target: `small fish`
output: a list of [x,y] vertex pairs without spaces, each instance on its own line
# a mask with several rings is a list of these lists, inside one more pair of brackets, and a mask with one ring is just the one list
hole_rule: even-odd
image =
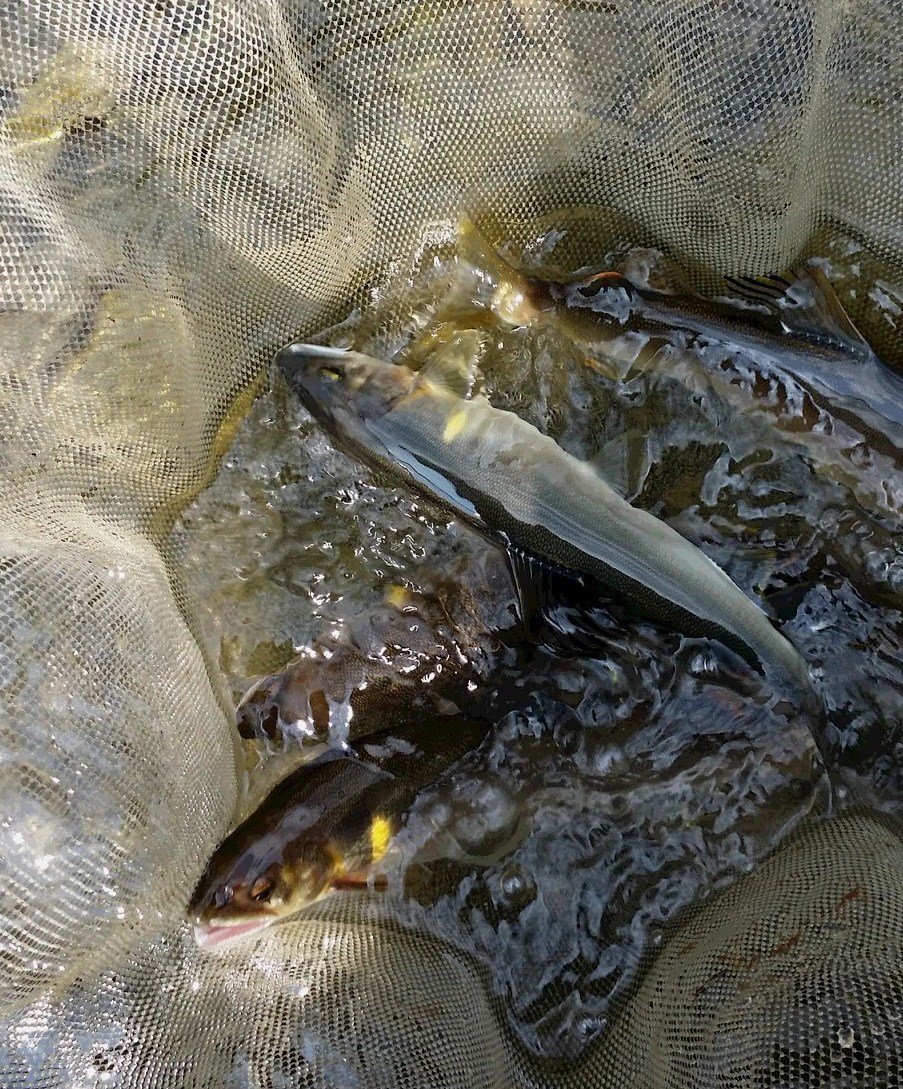
[[376,864],[385,858],[411,804],[423,788],[437,779],[445,769],[482,741],[488,730],[487,722],[458,716],[454,718],[427,718],[416,728],[401,733],[390,730],[368,736],[358,753],[332,750],[297,769],[280,781],[256,810],[228,835],[212,856],[188,904],[188,914],[195,926],[195,938],[202,948],[213,948],[235,941],[302,910],[338,890],[366,887]]
[[527,612],[535,593],[542,613],[560,584],[592,606],[607,586],[643,616],[691,634],[715,637],[758,668],[801,708],[820,716],[821,704],[813,690],[805,662],[756,605],[705,554],[662,521],[625,501],[593,470],[515,414],[494,408],[484,397],[464,398],[468,380],[450,373],[447,358],[435,380],[427,367],[417,373],[355,353],[296,343],[280,351],[278,361],[301,400],[337,443],[359,459],[416,488],[508,550],[514,577]]

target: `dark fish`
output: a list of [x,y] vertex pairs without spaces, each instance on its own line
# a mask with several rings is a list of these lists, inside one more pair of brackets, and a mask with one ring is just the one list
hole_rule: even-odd
[[[488,710],[499,684],[498,665],[505,652],[498,635],[513,623],[509,610],[502,611],[494,604],[508,586],[503,561],[488,553],[462,571],[428,572],[429,591],[416,593],[399,586],[388,587],[385,602],[365,615],[352,617],[336,631],[325,630],[302,655],[279,671],[257,681],[240,701],[236,716],[240,734],[245,738],[267,741],[304,737],[323,742],[346,729],[351,742],[391,721],[399,732],[441,715],[452,715],[473,704],[473,692],[480,690],[479,705]],[[495,597],[486,592],[497,585]],[[483,599],[492,600],[491,610]]]
[[436,780],[451,764],[480,744],[488,730],[487,722],[458,716],[450,718],[428,718],[403,733],[391,729],[369,736],[357,753],[333,750],[297,769],[276,785],[259,807],[229,834],[213,854],[187,907],[199,944],[208,949],[242,937],[304,909],[336,890],[366,886],[374,865],[384,858],[409,808],[422,789]]
[[827,400],[834,415],[848,418],[876,448],[897,459],[903,454],[903,378],[882,363],[846,313],[823,270],[816,265],[795,268],[790,277],[727,278],[734,300],[719,300],[688,293],[674,294],[638,285],[620,273],[606,270],[570,283],[547,282],[522,275],[497,253],[469,220],[461,220],[458,245],[465,260],[494,282],[491,309],[503,322],[527,325],[550,310],[573,337],[595,341],[628,332],[655,337],[689,334],[721,345],[728,351],[740,350],[752,359],[784,373]]
[[[839,416],[849,416],[865,426],[872,440],[876,434],[892,443],[897,453],[903,449],[903,380],[881,362],[847,316],[823,271],[816,267],[795,269],[793,282],[768,279],[733,282],[758,309],[742,309],[697,296],[678,296],[638,287],[625,277],[608,274],[580,285],[549,285],[550,297],[570,308],[594,311],[625,326],[651,333],[663,330],[686,331],[765,361],[829,399],[832,410]],[[792,306],[786,299],[803,300]]]

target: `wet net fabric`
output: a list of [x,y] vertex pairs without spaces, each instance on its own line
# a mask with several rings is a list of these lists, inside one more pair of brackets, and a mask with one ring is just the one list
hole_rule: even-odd
[[[202,959],[181,919],[187,893],[234,810],[239,784],[227,693],[193,632],[192,604],[164,544],[176,513],[204,487],[280,344],[367,300],[366,288],[428,239],[450,237],[458,208],[483,209],[496,237],[526,243],[556,223],[575,225],[575,267],[620,236],[663,246],[699,272],[759,273],[784,268],[816,234],[864,244],[898,284],[903,245],[903,51],[899,2],[568,3],[524,0],[484,3],[72,3],[26,0],[0,11],[0,819],[0,1083],[5,1086],[378,1085],[894,1086],[903,1080],[899,933],[903,930],[903,849],[893,827],[865,815],[805,830],[754,873],[670,933],[605,1038],[569,1074],[532,1067],[516,1048],[479,968],[462,955],[369,917],[317,917],[270,932],[254,952]],[[901,316],[887,310],[864,331],[889,355]]]
[[757,871],[675,929],[601,1047],[558,1073],[532,1064],[506,1038],[477,967],[444,946],[385,924],[365,904],[338,916],[324,908],[311,917],[273,929],[249,956],[245,950],[206,958],[187,935],[170,933],[117,958],[97,974],[7,1017],[5,1042],[0,1046],[6,1085],[243,1086],[519,1086],[612,1088],[619,1085],[696,1089],[703,1086],[898,1085],[901,1071],[899,965],[903,907],[899,881],[903,844],[896,832],[861,814],[797,834]]

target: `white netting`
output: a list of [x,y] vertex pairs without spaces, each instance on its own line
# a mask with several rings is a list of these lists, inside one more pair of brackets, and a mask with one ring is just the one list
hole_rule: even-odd
[[592,1051],[570,1068],[548,1071],[530,1062],[507,1039],[477,967],[453,951],[385,924],[364,902],[338,915],[325,910],[275,929],[250,953],[243,949],[213,958],[199,953],[189,935],[171,933],[112,962],[100,975],[8,1017],[1,1052],[6,1087],[113,1084],[131,1087],[300,1086],[332,1087],[461,1086],[612,1087],[624,1084],[675,1089],[727,1086],[897,1085],[900,1071],[899,961],[903,908],[899,879],[903,850],[899,837],[878,822],[856,815],[797,834],[782,851],[674,932],[606,1039],[604,1052]]
[[[725,4],[518,0],[351,3],[18,0],[0,9],[0,860],[0,968],[3,1008],[0,1081],[4,1086],[400,1085],[631,1084],[641,1086],[865,1084],[883,1089],[899,1082],[903,857],[896,837],[865,817],[811,831],[685,925],[645,977],[605,1045],[570,1076],[529,1069],[506,1034],[503,1015],[467,958],[419,938],[353,920],[299,922],[271,934],[254,954],[204,961],[177,925],[189,890],[233,811],[238,787],[233,734],[217,668],[198,648],[191,604],[164,546],[175,515],[208,481],[277,346],[367,298],[363,288],[428,239],[448,232],[461,205],[488,210],[494,239],[528,242],[553,226],[575,226],[567,257],[575,266],[618,239],[661,244],[699,275],[780,270],[815,236],[856,240],[871,271],[864,290],[845,299],[876,347],[890,354],[901,326],[900,264],[903,259],[903,47],[900,0],[735,0]],[[891,305],[868,309],[876,291]]]

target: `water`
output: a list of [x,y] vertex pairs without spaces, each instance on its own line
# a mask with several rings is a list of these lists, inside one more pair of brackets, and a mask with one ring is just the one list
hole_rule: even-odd
[[[817,794],[816,747],[808,727],[757,678],[705,643],[612,618],[610,638],[592,659],[556,657],[520,641],[514,595],[502,558],[485,542],[403,490],[385,486],[333,448],[279,381],[253,406],[216,479],[181,519],[179,545],[190,597],[202,605],[202,625],[237,701],[250,683],[305,653],[305,662],[266,690],[270,734],[290,734],[289,748],[309,734],[342,743],[385,725],[425,692],[446,703],[450,729],[457,709],[488,708],[496,723],[485,743],[421,796],[396,844],[389,888],[402,918],[469,951],[484,965],[521,1041],[540,1056],[573,1057],[600,1034],[671,918],[755,865],[813,805]],[[553,318],[514,328],[492,312],[492,285],[463,271],[448,248],[437,244],[326,339],[386,358],[421,359],[431,333],[471,325],[485,333],[480,384],[495,405],[516,411],[576,455],[620,476],[627,494],[703,548],[747,593],[760,598],[809,663],[828,710],[827,748],[842,806],[852,797],[903,812],[903,684],[899,670],[902,572],[899,465],[792,381],[733,350],[624,335],[596,342]],[[848,298],[870,299],[878,320],[893,319],[894,293],[857,267],[856,255],[838,246],[827,252]],[[673,267],[652,250],[613,254],[622,266],[661,284],[673,281]],[[264,720],[245,716],[249,734]],[[270,736],[254,752],[276,748]]]

